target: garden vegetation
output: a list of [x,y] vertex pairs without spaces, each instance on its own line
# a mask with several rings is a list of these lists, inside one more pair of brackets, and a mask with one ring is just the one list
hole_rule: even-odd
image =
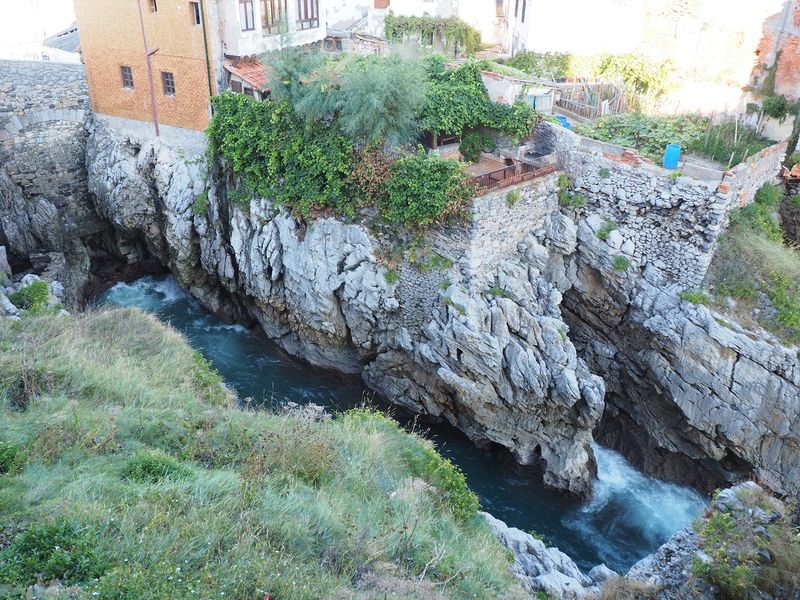
[[590,124],[580,124],[575,127],[577,132],[588,137],[634,149],[657,164],[661,164],[667,144],[680,144],[684,152],[691,152],[716,161],[727,167],[736,165],[771,145],[770,141],[763,138],[752,127],[728,121],[712,125],[704,118],[689,115],[669,116],[653,116],[637,113],[627,113],[606,116]]
[[535,112],[524,102],[509,106],[491,102],[475,60],[456,68],[447,68],[441,56],[419,61],[408,59],[352,56],[328,58],[293,48],[271,56],[273,97],[260,103],[244,95],[225,93],[212,99],[214,115],[207,131],[212,155],[220,156],[236,178],[236,189],[229,191],[228,199],[247,206],[253,197],[266,197],[294,211],[301,218],[321,210],[331,210],[338,215],[353,219],[360,207],[375,205],[383,222],[406,227],[421,227],[461,218],[468,199],[474,194],[459,162],[418,153],[413,145],[419,133],[463,135],[467,157],[475,161],[482,149],[494,147],[496,137],[503,135],[516,139],[527,137],[538,120]]
[[46,586],[55,581],[70,587],[70,597],[122,600],[192,598],[275,599],[370,598],[379,596],[473,598],[522,597],[509,572],[510,559],[477,512],[478,502],[459,470],[438,454],[431,443],[401,429],[393,419],[366,409],[353,410],[330,419],[316,420],[301,412],[274,414],[241,410],[216,373],[172,329],[135,309],[114,309],[74,316],[28,316],[17,322],[0,321],[0,596],[22,598],[37,581]]

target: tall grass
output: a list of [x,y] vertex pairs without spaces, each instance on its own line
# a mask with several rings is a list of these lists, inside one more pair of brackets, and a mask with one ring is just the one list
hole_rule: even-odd
[[742,313],[749,313],[758,304],[767,304],[767,310],[761,311],[760,323],[788,343],[800,343],[800,250],[784,242],[775,211],[781,198],[780,190],[776,186],[766,185],[757,193],[754,203],[733,213],[731,217],[731,225],[721,240],[707,277],[709,283],[717,294],[732,297],[738,301]]
[[755,128],[732,120],[727,120],[718,124],[709,126],[704,136],[694,141],[689,145],[688,150],[716,160],[726,166],[735,166],[774,143],[760,136]]
[[[30,531],[43,538],[41,557],[24,572],[11,567],[19,563],[21,542],[0,551],[0,582],[22,594],[44,563],[51,578],[59,578],[61,565],[89,565],[69,580],[94,597],[119,599],[204,597],[302,599],[392,597],[499,598],[520,593],[508,572],[509,557],[477,514],[459,472],[436,454],[429,442],[406,432],[385,416],[360,409],[328,421],[240,410],[218,378],[175,331],[138,311],[117,309],[66,318],[30,317],[16,323],[0,322],[0,441],[15,453],[0,481],[0,538]],[[58,552],[47,533],[59,533]],[[76,530],[82,537],[68,538]]]

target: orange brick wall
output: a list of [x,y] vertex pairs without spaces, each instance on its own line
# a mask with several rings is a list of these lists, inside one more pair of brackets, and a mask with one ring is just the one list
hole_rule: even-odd
[[[80,40],[93,109],[98,113],[152,122],[151,95],[137,2],[141,2],[148,47],[159,50],[151,59],[159,124],[201,130],[207,126],[209,117],[209,94],[202,26],[192,24],[189,0],[158,0],[158,12],[150,13],[149,0],[74,0]],[[163,94],[161,71],[173,72],[176,91],[174,98]],[[134,90],[122,88],[120,65],[130,66],[133,72]],[[204,0],[207,24],[209,20],[208,10],[211,0]]]
[[775,73],[774,93],[786,96],[791,102],[800,99],[800,0],[787,0],[788,6],[765,21],[762,38],[756,52],[757,58],[753,73],[752,82],[759,88],[764,82],[768,74],[768,69],[773,66],[780,52],[778,63]]

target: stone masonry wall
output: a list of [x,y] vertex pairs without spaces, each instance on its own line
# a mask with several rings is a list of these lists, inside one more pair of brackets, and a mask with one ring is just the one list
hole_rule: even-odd
[[698,286],[704,279],[719,237],[726,227],[731,211],[752,201],[757,188],[776,177],[786,149],[786,143],[777,144],[755,155],[735,168],[725,172],[691,166],[681,167],[686,176],[657,166],[644,159],[634,151],[578,136],[560,127],[545,125],[539,131],[553,145],[572,181],[574,191],[584,196],[587,201],[579,216],[586,216],[595,231],[606,225],[617,227],[608,237],[609,245],[640,269],[651,265],[668,281],[685,289]]
[[68,240],[98,230],[101,226],[85,197],[87,192],[87,176],[85,164],[86,126],[91,116],[90,104],[83,65],[25,61],[0,61],[0,162],[13,183],[20,187],[26,200],[43,200],[51,204],[59,214],[61,227],[58,238]]

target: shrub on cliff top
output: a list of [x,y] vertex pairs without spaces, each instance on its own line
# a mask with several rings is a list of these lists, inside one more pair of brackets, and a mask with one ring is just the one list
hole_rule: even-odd
[[474,195],[474,191],[468,183],[458,162],[427,155],[421,151],[415,154],[403,157],[395,161],[390,168],[391,176],[387,185],[387,197],[383,208],[386,216],[390,221],[407,225],[424,226],[435,223],[442,223],[449,219],[458,217],[463,213],[467,201]]

